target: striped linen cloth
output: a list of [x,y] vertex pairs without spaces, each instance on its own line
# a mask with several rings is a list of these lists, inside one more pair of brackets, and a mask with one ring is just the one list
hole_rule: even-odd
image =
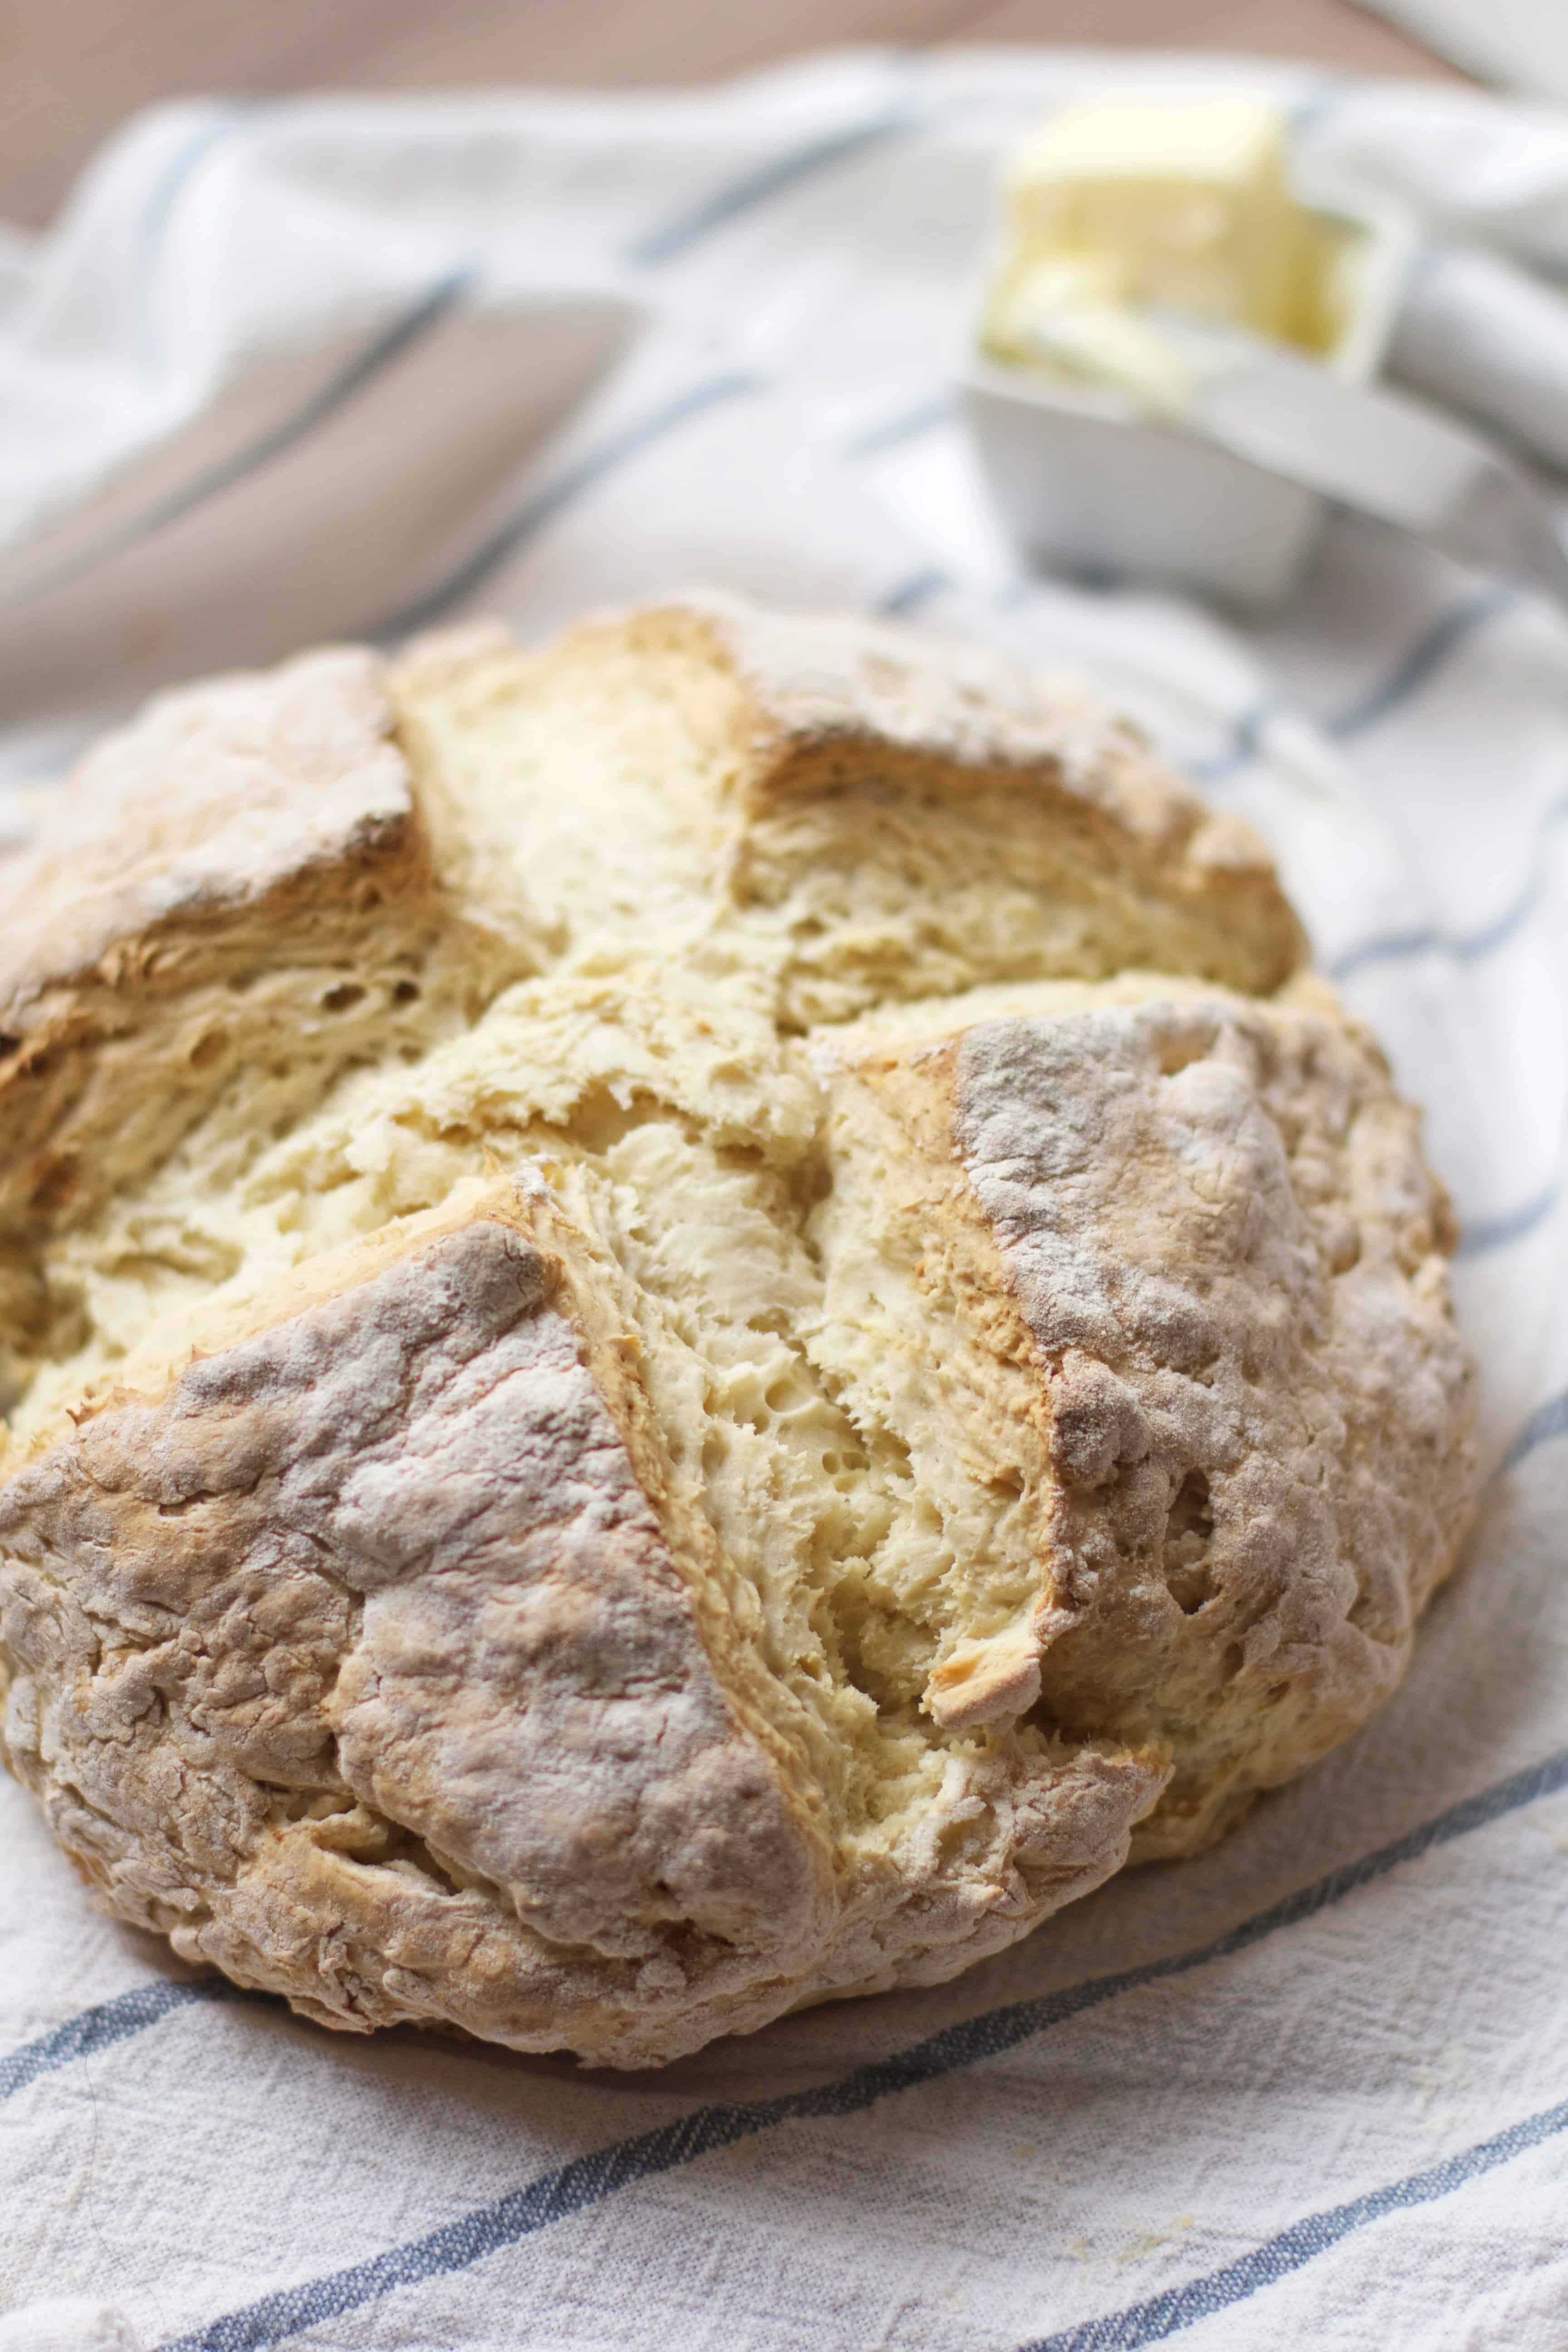
[[[154,1944],[99,1917],[16,1789],[0,1792],[0,2352],[261,2352],[277,2346],[700,2352],[1098,2352],[1152,2344],[1562,2352],[1568,2332],[1568,1337],[1563,1165],[1568,1013],[1568,630],[1560,615],[1348,520],[1335,524],[1298,605],[1245,635],[1175,601],[1023,578],[991,525],[948,388],[994,153],[1048,100],[1092,86],[1194,87],[1220,74],[1289,102],[1303,137],[1444,209],[1445,231],[1568,268],[1568,121],[1477,94],[1331,83],[1308,71],[1032,51],[836,55],[711,94],[180,106],[136,122],[92,171],[55,236],[0,241],[0,815],[13,833],[87,730],[156,681],[331,631],[383,634],[489,605],[540,629],[584,606],[707,579],[784,601],[900,612],[1094,672],[1196,776],[1272,839],[1329,969],[1388,1041],[1466,1223],[1458,1304],[1482,1362],[1486,1495],[1465,1570],[1433,1606],[1407,1685],[1368,1729],[1200,1861],[1128,1875],[951,1986],[817,2010],[643,2078],[397,2034],[353,2042],[181,1971]],[[520,308],[560,321],[563,294],[592,298],[609,341],[566,366],[591,376],[630,303],[650,322],[627,357],[543,444]],[[462,429],[492,362],[509,395]]]

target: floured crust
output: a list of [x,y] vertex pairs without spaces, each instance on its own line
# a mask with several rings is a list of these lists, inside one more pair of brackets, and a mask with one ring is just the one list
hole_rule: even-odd
[[[239,677],[157,698],[133,725],[105,740],[59,788],[37,842],[0,870],[0,1233],[87,1211],[164,1154],[245,1064],[284,1037],[296,1053],[319,1000],[357,988],[351,1013],[367,994],[353,972],[367,950],[375,956],[384,995],[413,985],[450,921],[374,655],[348,647],[303,656],[268,677]],[[354,1026],[335,1020],[327,1067],[344,1058]],[[482,970],[487,944],[476,936],[464,944]]]
[[983,646],[932,639],[862,615],[779,615],[710,593],[665,619],[665,625],[708,631],[746,696],[747,757],[735,781],[735,798],[755,824],[798,803],[858,794],[950,801],[984,809],[994,795],[1025,809],[1058,838],[1071,835],[1105,866],[1160,897],[1176,916],[1197,915],[1225,935],[1209,943],[1215,975],[1264,990],[1280,984],[1305,959],[1305,940],[1261,841],[1242,821],[1211,813],[1152,751],[1140,732],[1075,677],[1025,673]]
[[1184,1853],[1363,1719],[1403,1670],[1416,1611],[1452,1560],[1470,1491],[1467,1375],[1442,1286],[1447,1214],[1375,1049],[1298,970],[1302,936],[1253,836],[1209,814],[1090,694],[880,623],[773,617],[708,597],[594,625],[534,656],[492,628],[424,644],[394,668],[350,649],[168,698],[97,753],[70,790],[100,811],[89,866],[64,830],[9,874],[9,1053],[0,1075],[0,1348],[18,1400],[0,1458],[0,1643],[7,1755],[109,1907],[334,2026],[432,2021],[521,2047],[647,2064],[827,1995],[951,1976],[1143,1853]]
[[[823,1052],[844,1121],[847,1091],[872,1097],[881,1150],[912,1160],[901,1181],[928,1208],[919,1244],[922,1281],[960,1296],[982,1366],[965,1430],[1012,1465],[1024,1420],[1042,1510],[1039,1597],[1019,1622],[979,1641],[958,1639],[931,1675],[924,1703],[952,1728],[1005,1721],[1037,1705],[1063,1729],[1159,1744],[1174,1757],[1175,1778],[1137,1844],[1143,1854],[1186,1852],[1205,1842],[1252,1790],[1291,1776],[1343,1737],[1394,1686],[1407,1663],[1415,1616],[1452,1562],[1473,1493],[1469,1364],[1448,1314],[1444,1260],[1454,1238],[1447,1202],[1422,1162],[1414,1114],[1394,1096],[1381,1055],[1321,990],[1268,1007],[1198,992],[1163,1001],[1151,977],[1149,1001],[1025,1008],[932,1040],[877,1045],[873,1022]],[[950,1384],[952,1355],[926,1376]]]
[[1261,841],[1243,823],[1211,813],[1152,752],[1138,731],[1075,676],[1026,673],[982,646],[929,639],[899,625],[856,614],[778,614],[710,593],[668,614],[641,617],[634,626],[708,632],[743,688],[752,711],[753,760],[738,782],[738,794],[753,814],[791,798],[860,788],[872,761],[903,785],[973,796],[995,782],[1017,793],[1078,802],[1118,829],[1126,855],[1144,850],[1162,887],[1200,888],[1222,874],[1255,884],[1275,929],[1274,950],[1289,970],[1300,958],[1300,933]]
[[[681,1519],[603,1313],[528,1227],[570,1244],[559,1216],[522,1197],[486,1201],[448,1231],[416,1231],[338,1271],[342,1286],[261,1331],[195,1359],[158,1395],[117,1394],[35,1457],[0,1493],[12,1761],[42,1794],[56,1830],[122,1916],[169,1933],[176,1949],[346,2026],[431,2017],[529,2047],[573,2046],[623,2063],[662,2055],[909,1958],[920,1974],[1007,1937],[1034,1904],[1105,1876],[1164,1774],[1157,1761],[1091,1746],[1065,1767],[975,1759],[937,1814],[980,1813],[987,1869],[947,1853],[910,1884],[897,1871],[837,1891],[816,1792],[720,1605],[701,1520]],[[297,1874],[348,1915],[325,1956]]]
[[[532,667],[489,629],[424,641],[391,678],[404,740],[420,776],[442,796],[463,753],[461,720],[512,721],[519,769],[537,766],[540,731],[584,725],[595,692],[626,706],[622,738],[583,737],[586,756],[622,775],[604,810],[607,839],[552,824],[549,812],[508,803],[471,877],[482,897],[510,856],[516,869],[500,892],[514,908],[525,899],[551,951],[586,953],[593,940],[706,940],[709,954],[768,967],[775,1016],[788,1030],[853,1016],[887,999],[943,993],[984,981],[1110,972],[1133,962],[1267,992],[1303,962],[1306,942],[1262,845],[1247,826],[1208,811],[1131,728],[1078,680],[1026,676],[985,651],[857,616],[775,616],[714,594],[582,628]],[[666,737],[661,795],[626,789],[640,744],[676,715],[690,772]]]
[[[411,1881],[435,1895],[469,1894],[431,2013],[470,2023],[456,1960],[477,1906],[511,1957],[511,1999],[526,2017],[535,1972],[555,2007],[550,2036],[637,2044],[638,2020],[616,2017],[640,1975],[656,2012],[686,1990],[684,1973],[663,1958],[664,1927],[772,1975],[797,1969],[819,1938],[827,1875],[820,1841],[785,1788],[783,1743],[737,1720],[700,1642],[692,1596],[592,1370],[564,1266],[495,1202],[317,1305],[188,1365],[157,1398],[117,1398],[32,1462],[0,1497],[0,1537],[13,1563],[7,1641],[24,1671],[12,1695],[11,1754],[53,1795],[57,1819],[124,1913],[172,1929],[177,1948],[363,2024],[420,2011],[420,2000],[301,1971],[276,1850],[299,1835],[349,1854],[368,1820],[394,1819],[428,1851]],[[47,1699],[26,1672],[59,1644],[77,1673]],[[54,1590],[52,1562],[79,1563],[68,1601]],[[164,1791],[182,1765],[190,1801],[171,1811]]]
[[237,677],[158,697],[134,722],[87,754],[61,792],[53,826],[24,857],[0,866],[5,898],[4,1000],[21,1019],[47,990],[171,922],[197,926],[334,866],[355,852],[405,838],[415,825],[406,767],[390,740],[391,716],[374,655],[350,647],[299,657],[270,677]]

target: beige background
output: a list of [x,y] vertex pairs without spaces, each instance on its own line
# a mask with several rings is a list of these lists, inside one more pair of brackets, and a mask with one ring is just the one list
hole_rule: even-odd
[[163,96],[218,92],[258,94],[320,87],[425,89],[503,81],[637,83],[713,78],[826,43],[858,41],[1020,40],[1221,47],[1312,58],[1350,69],[1436,76],[1453,70],[1347,0],[0,0],[0,216],[32,226],[47,220],[83,160],[126,112]]

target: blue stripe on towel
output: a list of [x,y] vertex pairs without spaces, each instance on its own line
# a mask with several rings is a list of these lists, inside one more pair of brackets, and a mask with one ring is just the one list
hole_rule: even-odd
[[1348,2236],[1389,2214],[1451,2195],[1471,2180],[1568,2129],[1568,2100],[1514,2124],[1492,2137],[1440,2162],[1341,2205],[1315,2212],[1225,2267],[1118,2312],[1031,2342],[1021,2352],[1135,2352],[1238,2304],[1299,2269]]
[[1504,1455],[1498,1475],[1513,1468],[1542,1446],[1568,1433],[1568,1391],[1542,1402],[1530,1416]]
[[149,194],[141,225],[142,356],[150,365],[156,366],[161,356],[157,337],[155,286],[169,223],[193,176],[215,149],[222,145],[264,110],[257,101],[233,101],[200,124],[169,160]]
[[425,2235],[346,2268],[276,2292],[163,2346],[162,2352],[263,2352],[305,2329],[335,2320],[398,2288],[458,2271],[620,2192],[787,2122],[847,2116],[1013,2048],[1110,2000],[1245,1952],[1277,1933],[1303,1922],[1402,1864],[1568,1786],[1568,1750],[1563,1750],[1465,1801],[1375,1853],[1331,1872],[1200,1948],[959,2021],[912,2047],[820,2087],[765,2100],[710,2106],[574,2160]]
[[692,418],[722,403],[765,389],[766,379],[753,373],[731,371],[706,378],[650,411],[584,456],[529,501],[435,589],[382,621],[370,634],[384,641],[428,626],[475,589],[505,560],[556,514],[616,468]]
[[1232,723],[1228,743],[1223,751],[1210,755],[1183,758],[1180,762],[1189,775],[1203,783],[1213,783],[1242,768],[1261,754],[1264,730],[1284,709],[1278,699],[1271,698],[1258,701]]
[[1458,1256],[1467,1258],[1485,1254],[1528,1235],[1544,1223],[1561,1200],[1561,1180],[1553,1180],[1544,1190],[1516,1209],[1488,1218],[1467,1218],[1463,1223]]
[[[1441,671],[1450,655],[1491,619],[1519,602],[1516,591],[1498,586],[1467,600],[1443,615],[1402,657],[1383,682],[1337,713],[1324,714],[1313,722],[1332,740],[1347,740],[1367,730],[1409,703],[1418,691]],[[1232,722],[1226,748],[1205,758],[1186,758],[1180,762],[1197,781],[1213,782],[1251,762],[1262,751],[1262,730],[1272,718],[1283,714],[1286,706],[1271,698],[1251,707]]]
[[1549,885],[1549,862],[1552,835],[1568,819],[1568,795],[1550,803],[1537,820],[1535,840],[1524,881],[1515,898],[1500,913],[1474,932],[1449,932],[1435,925],[1375,936],[1347,951],[1329,966],[1329,976],[1338,981],[1371,963],[1405,961],[1426,954],[1440,954],[1460,963],[1480,961],[1512,940],[1546,898]]
[[868,458],[931,432],[952,422],[958,411],[952,394],[943,392],[905,407],[879,424],[862,429],[842,444],[841,455],[854,460]]
[[1321,722],[1335,740],[1346,740],[1367,730],[1405,705],[1444,667],[1450,654],[1492,619],[1519,602],[1518,591],[1497,585],[1451,609],[1407,652],[1386,680],[1356,702]]
[[932,598],[952,589],[955,585],[952,576],[939,568],[928,567],[909,576],[878,601],[875,610],[882,617],[898,617],[910,614]]
[[244,480],[304,440],[414,348],[463,300],[474,285],[473,272],[464,269],[447,275],[391,324],[294,414],[153,506],[89,552],[68,560],[58,571],[32,584],[3,608],[11,611],[70,584],[103,562],[185,516],[216,495]]
[[625,259],[635,268],[655,267],[684,254],[705,237],[837,163],[856,158],[868,150],[923,128],[922,119],[905,105],[884,110],[862,124],[820,137],[730,182],[637,239],[626,249]]
[[10,2097],[43,2075],[109,2047],[143,2030],[174,2011],[200,2000],[221,1997],[224,1990],[208,1979],[195,1982],[166,1980],[145,1984],[83,2011],[60,2026],[0,2058],[0,2102]]

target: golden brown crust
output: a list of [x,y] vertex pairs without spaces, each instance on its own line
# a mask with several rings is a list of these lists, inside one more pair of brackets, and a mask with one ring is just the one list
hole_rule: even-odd
[[345,651],[170,698],[94,757],[71,792],[98,796],[91,864],[61,835],[10,878],[10,1050],[0,1087],[0,1341],[26,1386],[0,1467],[0,1669],[10,1680],[5,1749],[110,1907],[335,2026],[434,2021],[526,2048],[652,2063],[812,1999],[949,1976],[1104,1879],[1130,1851],[1180,1852],[1361,1719],[1402,1670],[1415,1612],[1451,1561],[1470,1485],[1465,1370],[1443,1292],[1444,1209],[1375,1052],[1321,992],[1257,1003],[1297,970],[1302,937],[1258,843],[1205,811],[1090,695],[878,623],[773,619],[703,598],[588,629],[532,657],[493,629],[421,647],[396,672]]
[[840,1041],[838,1087],[869,1088],[889,1110],[881,1146],[911,1164],[890,1181],[924,1198],[921,1279],[952,1298],[993,1371],[964,1426],[1013,1471],[1022,1422],[1038,1427],[1043,1580],[1033,1621],[952,1647],[932,1673],[925,1703],[946,1724],[1006,1720],[1039,1702],[1064,1733],[1153,1744],[1173,1756],[1176,1778],[1136,1843],[1143,1854],[1186,1852],[1205,1842],[1247,1792],[1291,1776],[1362,1723],[1404,1673],[1418,1612],[1455,1558],[1473,1495],[1471,1368],[1453,1329],[1445,1283],[1447,1203],[1422,1164],[1414,1114],[1394,1097],[1377,1049],[1321,992],[1309,1003],[1261,1006],[1213,995],[1024,1011],[911,1046]]
[[[488,1932],[510,1945],[520,2000],[540,1944],[554,2005],[549,2042],[631,2042],[688,1992],[705,1947],[724,1972],[741,1954],[764,1979],[790,1976],[820,1939],[826,1864],[766,1746],[736,1722],[699,1638],[692,1601],[589,1366],[563,1265],[492,1202],[448,1232],[414,1235],[390,1262],[333,1295],[185,1367],[161,1395],[108,1401],[0,1491],[0,1538],[8,1559],[5,1641],[18,1666],[10,1752],[48,1798],[65,1843],[93,1867],[121,1913],[168,1927],[187,1955],[239,1952],[239,1916],[251,1918],[246,1980],[327,2000],[277,1946],[255,1899],[257,1865],[315,1799],[329,1823],[358,1804],[424,1844],[437,1887],[445,1871],[485,1902]],[[348,2018],[446,2013],[374,1988],[342,2001]],[[73,1670],[52,1688],[47,1670],[65,1651]],[[639,1977],[637,2015],[616,2018]]]
[[[573,2046],[612,2063],[638,2063],[878,1970],[941,1974],[1111,1868],[1163,1775],[1159,1766],[1090,1744],[1068,1767],[977,1758],[943,1808],[972,1780],[989,1790],[977,1868],[973,1829],[912,1882],[894,1870],[838,1894],[802,1761],[744,1696],[749,1668],[699,1582],[704,1528],[672,1547],[648,1495],[668,1496],[645,1423],[635,1463],[605,1391],[636,1410],[602,1305],[583,1317],[581,1283],[532,1235],[527,1195],[356,1255],[317,1302],[190,1362],[159,1395],[108,1398],[0,1489],[11,1759],[43,1798],[57,1834],[121,1916],[170,1933],[176,1948],[342,2025],[439,2020],[525,2047]],[[539,1203],[552,1240],[567,1240],[560,1216]]]
[[[401,987],[414,1003],[433,943],[451,921],[372,655],[347,648],[304,656],[267,677],[237,677],[157,699],[135,723],[102,742],[59,788],[52,816],[29,851],[0,866],[0,1232],[83,1214],[166,1153],[236,1073],[268,1055],[318,1055],[329,1069],[352,1054],[368,1020],[379,1047]],[[372,992],[358,969],[369,955],[379,984]],[[486,945],[470,938],[467,950],[482,971]]]
[[640,643],[677,645],[727,666],[742,691],[730,796],[757,835],[800,804],[872,799],[888,823],[901,806],[952,807],[1003,841],[1015,873],[1033,835],[1048,846],[1047,871],[1069,868],[1160,904],[1189,952],[1176,964],[1256,992],[1276,989],[1305,961],[1306,940],[1261,840],[1239,820],[1213,814],[1153,752],[1137,730],[1072,677],[1032,677],[982,646],[946,641],[858,615],[776,615],[715,593],[637,617],[627,626]]
[[[431,798],[468,802],[452,834],[455,862],[477,898],[556,959],[583,961],[636,948],[665,963],[700,941],[710,972],[745,971],[788,1032],[857,1016],[881,1003],[1049,975],[1105,976],[1131,963],[1267,992],[1302,962],[1306,943],[1262,845],[1245,825],[1206,811],[1129,726],[1074,679],[1029,677],[986,653],[893,625],[845,616],[779,617],[709,596],[586,626],[542,656],[521,656],[489,630],[429,641],[391,676],[401,740]],[[500,769],[476,793],[473,749],[488,731],[519,776],[582,773],[567,802],[499,789]]]

